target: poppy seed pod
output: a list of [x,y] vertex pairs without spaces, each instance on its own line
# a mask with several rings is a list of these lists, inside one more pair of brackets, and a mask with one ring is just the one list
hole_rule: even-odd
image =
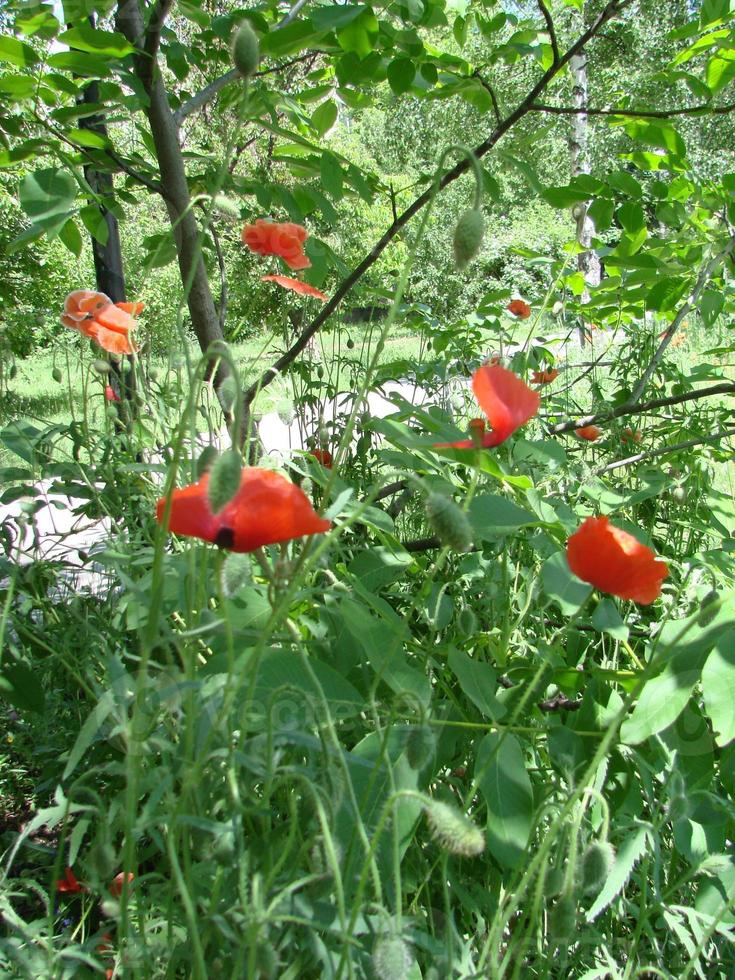
[[438,493],[431,492],[428,497],[426,503],[426,512],[429,523],[442,545],[446,546],[457,552],[467,552],[471,547],[473,534],[471,525],[467,516],[450,498]]
[[196,463],[196,470],[197,478],[199,478],[205,473],[209,471],[218,457],[218,451],[215,446],[209,445],[203,449]]
[[56,366],[52,371],[52,377],[55,382],[61,383],[63,379],[62,371]]
[[409,728],[406,744],[406,757],[413,771],[421,771],[430,761],[434,755],[436,747],[436,736],[429,725],[424,724]]
[[471,608],[466,606],[461,609],[457,624],[460,632],[466,636],[470,636],[476,633],[478,628],[478,623],[476,615]]
[[235,67],[242,76],[246,78],[252,76],[258,68],[259,60],[259,40],[248,20],[244,20],[236,32],[232,46],[232,58]]
[[100,375],[105,375],[110,372],[111,366],[108,361],[101,359],[95,359],[92,363],[92,367],[95,372]]
[[234,450],[228,450],[217,459],[211,469],[208,487],[208,494],[209,502],[212,512],[216,514],[233,498],[240,488],[242,465],[240,455]]
[[411,964],[411,958],[408,946],[400,936],[389,934],[383,934],[377,938],[373,952],[372,963],[374,972],[378,980],[401,980],[406,976]]
[[433,837],[441,846],[453,854],[470,857],[479,855],[485,849],[485,837],[483,832],[456,807],[434,800],[424,808],[427,819]]
[[482,213],[479,209],[472,208],[465,211],[460,217],[455,227],[453,243],[455,263],[460,270],[477,255],[481,246],[484,234],[484,219]]
[[590,844],[585,850],[582,858],[581,879],[583,895],[597,895],[607,880],[615,858],[615,850],[609,842],[596,842]]

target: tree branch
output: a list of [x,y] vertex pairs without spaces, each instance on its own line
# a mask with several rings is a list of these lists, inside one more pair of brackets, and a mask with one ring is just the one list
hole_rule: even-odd
[[575,421],[568,421],[549,428],[548,433],[552,435],[559,435],[589,425],[607,422],[617,418],[633,415],[638,415],[650,410],[721,394],[735,395],[735,382],[724,382],[705,389],[701,389],[664,398],[655,399],[644,403],[636,404],[628,402],[610,411],[589,415]]
[[[433,192],[431,187],[414,201],[391,225],[360,264],[344,279],[330,299],[292,345],[243,395],[246,410],[259,392],[268,385],[295,360],[313,336],[326,321],[342,300],[375,262],[410,219],[428,203]],[[575,54],[585,46],[601,27],[630,4],[633,0],[609,0],[605,7],[590,26],[560,58],[558,63],[548,68],[526,97],[496,128],[490,136],[473,150],[476,159],[485,156],[514,125],[529,112],[537,97]],[[470,165],[464,157],[439,180],[439,189],[443,189],[467,171]]]
[[473,77],[477,78],[477,79],[490,96],[493,107],[496,123],[499,125],[502,121],[502,116],[494,89],[490,83],[483,77],[478,69],[473,73]]
[[725,247],[713,257],[701,269],[696,283],[689,298],[679,311],[667,330],[651,361],[634,389],[629,404],[635,404],[640,398],[647,384],[664,354],[680,324],[696,305],[700,294],[709,280],[725,258],[730,254],[735,246],[735,234],[728,241]]
[[163,28],[172,4],[172,0],[156,0],[149,19],[146,29],[143,48],[146,54],[150,57],[152,65],[157,55],[160,44],[161,34]]
[[539,103],[535,103],[530,107],[530,111],[561,115],[577,115],[582,114],[594,116],[620,116],[638,118],[658,118],[665,119],[673,116],[707,114],[718,115],[725,115],[735,110],[735,102],[723,106],[715,107],[708,104],[702,104],[691,107],[682,107],[670,110],[626,109],[580,108],[576,107],[556,106]]
[[715,442],[730,436],[735,436],[735,428],[730,428],[709,436],[685,441],[653,450],[647,450],[626,458],[606,465],[596,471],[597,475],[607,472],[651,458],[666,455],[699,445]]
[[537,0],[537,4],[546,24],[547,33],[549,34],[550,41],[553,53],[554,65],[560,61],[560,55],[556,33],[552,17],[550,12],[547,8],[544,0]]

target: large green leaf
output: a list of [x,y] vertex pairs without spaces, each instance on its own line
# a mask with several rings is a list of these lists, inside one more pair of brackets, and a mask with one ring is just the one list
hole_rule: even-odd
[[564,553],[558,552],[545,561],[541,570],[541,578],[545,594],[558,605],[563,615],[569,616],[575,614],[588,599],[592,591],[592,586],[578,579],[570,570]]
[[702,671],[702,686],[707,712],[712,722],[717,744],[723,747],[735,739],[735,632],[727,632],[717,643],[714,649],[707,658]]
[[453,647],[449,652],[448,665],[455,675],[464,694],[480,711],[484,715],[494,720],[499,720],[505,713],[505,708],[495,697],[495,691],[497,687],[497,678],[496,671],[489,664],[474,660],[465,653]]
[[26,711],[42,712],[45,704],[45,699],[38,672],[23,663],[6,661],[0,668],[0,695],[16,707]]
[[94,28],[88,23],[81,20],[78,25],[67,30],[58,36],[58,41],[73,49],[80,51],[118,59],[126,56],[135,52],[134,46],[130,44],[122,34]]
[[0,62],[4,62],[19,67],[30,67],[38,63],[39,59],[32,47],[12,36],[7,35],[5,36],[0,36]]
[[20,202],[23,209],[32,219],[38,221],[68,212],[75,203],[77,192],[77,184],[73,176],[66,171],[54,168],[50,168],[29,173],[21,184],[19,191]]
[[490,732],[478,745],[475,758],[475,777],[487,807],[487,824],[488,846],[491,854],[505,868],[516,868],[520,866],[525,855],[532,824],[533,810],[533,794],[529,776],[525,767],[521,744],[515,736]]

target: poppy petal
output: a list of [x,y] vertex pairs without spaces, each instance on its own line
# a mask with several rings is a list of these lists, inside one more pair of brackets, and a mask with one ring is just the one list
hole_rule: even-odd
[[119,303],[113,304],[119,309],[133,317],[141,313],[145,308],[145,304],[142,302],[121,302]]
[[604,592],[643,604],[650,604],[661,594],[661,582],[668,576],[668,568],[665,562],[658,560],[652,550],[638,541],[634,536],[610,524],[607,517],[591,517],[586,519],[577,532],[568,539],[566,553],[570,569],[578,577]]
[[272,281],[285,288],[300,294],[317,298],[323,301],[329,299],[325,294],[309,284],[288,276],[280,275],[267,275],[262,277],[262,281]]
[[575,434],[580,438],[587,441],[595,441],[600,438],[602,434],[602,430],[598,427],[594,425],[590,425],[581,427],[574,430]]
[[[166,529],[178,535],[195,537],[214,544],[219,530],[219,522],[211,512],[207,491],[209,475],[205,474],[199,482],[173,491],[173,499]],[[166,498],[162,498],[157,501],[156,518],[160,524],[163,520],[166,503]]]
[[132,343],[127,334],[108,329],[100,324],[96,321],[91,321],[89,329],[95,331],[88,334],[107,352],[120,355],[130,355],[138,351],[138,347]]
[[105,328],[120,333],[126,334],[137,325],[130,314],[113,304],[109,304],[95,313],[94,318],[96,322]]
[[498,365],[485,365],[475,372],[472,381],[473,389],[478,402],[489,420],[492,431],[484,437],[483,444],[487,449],[498,445],[537,413],[540,403],[540,394],[532,389],[525,382],[512,372]]
[[524,301],[519,299],[515,299],[508,304],[507,309],[510,313],[522,319],[526,319],[530,317],[532,311],[530,305]]

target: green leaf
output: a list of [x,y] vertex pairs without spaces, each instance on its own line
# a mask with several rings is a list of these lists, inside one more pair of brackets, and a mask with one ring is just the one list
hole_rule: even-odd
[[41,686],[39,672],[22,663],[6,661],[0,668],[0,695],[17,708],[40,713],[44,710],[45,702],[44,692]]
[[260,45],[261,55],[277,58],[298,53],[322,38],[323,32],[314,28],[308,19],[297,19],[281,29],[272,31],[261,38]]
[[88,22],[80,21],[78,25],[67,30],[58,36],[57,41],[75,50],[118,59],[134,53],[135,49],[122,34],[94,28]]
[[635,202],[627,202],[618,209],[617,214],[618,221],[627,232],[634,234],[646,227],[645,215],[641,206]]
[[718,642],[708,657],[702,670],[702,687],[707,713],[712,722],[716,743],[722,747],[730,743],[735,737],[735,633],[727,633]]
[[374,546],[369,549],[359,552],[348,566],[349,574],[359,579],[365,587],[371,591],[376,592],[383,588],[404,577],[408,568],[414,563],[414,557],[407,552],[394,552],[383,546]]
[[109,233],[109,227],[105,218],[96,205],[89,205],[79,210],[79,216],[89,234],[103,246],[107,244]]
[[5,74],[0,77],[0,92],[15,100],[20,100],[28,98],[33,95],[37,88],[38,82],[32,75],[14,74]]
[[0,36],[0,61],[14,65],[16,67],[31,67],[38,63],[39,59],[32,47],[14,37],[6,35],[7,36]]
[[591,623],[598,631],[607,633],[617,639],[625,641],[628,639],[629,631],[616,606],[612,600],[603,598],[599,603],[591,618]]
[[546,560],[541,569],[541,579],[545,593],[558,605],[563,615],[568,616],[574,615],[588,599],[592,591],[592,586],[579,580],[570,570],[564,552],[558,552]]
[[414,62],[410,59],[406,58],[395,58],[389,65],[387,71],[387,76],[389,84],[394,93],[399,95],[408,91],[412,86],[415,76],[416,70]]
[[103,78],[111,73],[111,65],[109,59],[97,54],[70,51],[66,52],[59,52],[50,56],[47,61],[49,67],[65,71],[84,77]]
[[31,218],[37,221],[69,211],[76,199],[77,191],[77,183],[71,174],[66,171],[51,168],[33,172],[27,175],[21,184],[19,191],[20,202],[23,209]]
[[59,238],[69,251],[70,251],[78,258],[81,254],[83,244],[81,235],[75,222],[70,218],[64,225],[59,233]]
[[562,209],[569,208],[575,204],[588,199],[589,194],[579,188],[572,186],[558,186],[554,187],[550,187],[543,191],[542,198],[555,208]]
[[593,222],[597,231],[603,231],[609,228],[612,222],[614,210],[614,201],[603,198],[598,198],[591,203],[588,209],[588,215]]
[[494,720],[498,720],[504,716],[506,708],[495,698],[494,693],[497,688],[497,678],[496,671],[489,664],[474,660],[467,654],[453,647],[449,652],[448,665],[455,675],[464,694],[478,709],[485,716]]
[[469,515],[472,525],[479,536],[484,539],[490,539],[507,534],[521,527],[538,524],[539,520],[535,515],[502,496],[490,494],[478,495],[472,500],[469,510]]
[[340,46],[345,52],[357,54],[360,58],[364,58],[372,52],[378,36],[378,22],[371,8],[363,7],[358,15],[350,23],[338,30],[337,39]]
[[62,778],[67,779],[75,769],[92,743],[101,727],[115,706],[115,695],[113,690],[107,690],[85,721],[69,754]]
[[77,144],[86,147],[104,149],[108,149],[111,145],[108,138],[101,134],[89,129],[73,128],[67,131],[67,137]]
[[476,751],[475,768],[475,777],[486,804],[488,812],[487,819],[488,846],[491,854],[505,868],[516,868],[520,866],[525,856],[531,830],[533,811],[533,793],[529,777],[525,767],[521,745],[515,736],[502,733],[489,733],[479,744]]
[[717,290],[705,290],[699,300],[699,309],[706,327],[711,327],[716,322],[724,307],[725,297],[721,291]]
[[332,127],[336,121],[338,116],[338,109],[336,103],[332,100],[327,100],[317,107],[311,118],[311,124],[318,133],[320,137],[325,135]]
[[625,837],[617,853],[615,862],[602,889],[593,904],[587,912],[586,917],[587,922],[591,922],[603,911],[609,906],[628,881],[635,865],[641,857],[645,849],[647,839],[650,833],[650,827],[646,825],[638,825],[633,833],[629,832]]

